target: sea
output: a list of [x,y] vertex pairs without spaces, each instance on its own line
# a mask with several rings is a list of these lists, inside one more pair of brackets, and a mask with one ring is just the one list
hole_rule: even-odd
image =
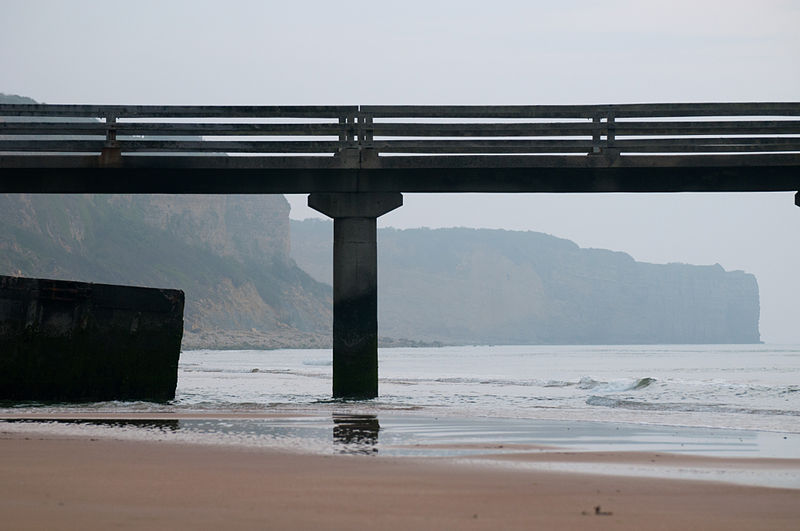
[[198,350],[181,352],[176,398],[168,403],[104,402],[89,404],[7,404],[0,408],[1,429],[33,429],[47,423],[54,429],[113,431],[118,436],[215,442],[298,449],[302,451],[372,453],[391,455],[465,454],[487,446],[511,448],[520,445],[602,451],[619,450],[667,451],[718,456],[800,458],[800,345],[752,345],[538,346],[457,346],[434,348],[392,348],[379,350],[379,397],[371,400],[332,400],[332,354],[330,350]]
[[800,434],[800,345],[684,345],[676,346],[466,346],[431,348],[396,348],[379,350],[379,397],[371,401],[331,401],[332,357],[330,350],[219,351],[201,350],[184,352],[181,356],[176,399],[167,406],[171,409],[199,411],[294,411],[350,408],[374,413],[404,411],[453,417],[597,421],[791,432]]
[[[181,352],[175,400],[164,403],[136,402],[103,402],[84,404],[0,403],[0,432],[28,436],[108,438],[187,444],[226,445],[307,453],[450,459],[543,470],[721,481],[751,485],[800,489],[800,345],[751,345],[539,346],[455,346],[435,348],[391,348],[379,350],[379,397],[369,400],[332,400],[332,354],[330,350],[197,350]],[[650,455],[665,453],[714,458],[701,465],[684,464],[679,466],[577,463],[558,458],[537,462],[503,462],[486,458],[518,452],[644,452]],[[718,459],[743,458],[736,467]]]

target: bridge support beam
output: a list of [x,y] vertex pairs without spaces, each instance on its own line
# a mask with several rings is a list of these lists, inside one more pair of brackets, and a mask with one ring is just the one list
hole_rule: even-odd
[[372,398],[378,395],[378,363],[377,352],[378,338],[377,315],[377,258],[376,223],[378,217],[402,205],[402,193],[311,193],[308,199],[308,206],[334,219],[333,272],[333,398]]

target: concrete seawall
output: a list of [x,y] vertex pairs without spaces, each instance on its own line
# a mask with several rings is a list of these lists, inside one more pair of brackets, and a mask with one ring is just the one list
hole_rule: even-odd
[[164,401],[174,398],[177,381],[177,371],[183,327],[184,295],[182,291],[53,280],[0,276],[0,400],[17,401],[72,401],[137,400]]

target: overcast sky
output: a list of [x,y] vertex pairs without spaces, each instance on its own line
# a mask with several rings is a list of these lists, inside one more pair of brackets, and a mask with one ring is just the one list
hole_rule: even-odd
[[[501,1],[304,2],[168,0],[105,1],[3,0],[0,6],[0,92],[24,95],[49,103],[202,104],[554,104],[729,101],[800,101],[800,1],[781,1]],[[574,240],[578,245],[626,251],[639,261],[714,264],[755,273],[761,289],[761,331],[763,341],[800,343],[800,208],[793,206],[793,194],[527,195],[405,195],[405,206],[380,220],[385,227],[464,226],[541,231]],[[312,216],[303,196],[289,196],[295,219]]]

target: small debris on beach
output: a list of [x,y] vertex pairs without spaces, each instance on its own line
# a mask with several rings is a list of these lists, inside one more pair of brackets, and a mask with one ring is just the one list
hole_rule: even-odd
[[[609,516],[613,515],[613,512],[607,511],[603,511],[599,505],[594,507],[594,514],[600,516]],[[586,511],[582,511],[580,515],[587,516],[591,513]]]

